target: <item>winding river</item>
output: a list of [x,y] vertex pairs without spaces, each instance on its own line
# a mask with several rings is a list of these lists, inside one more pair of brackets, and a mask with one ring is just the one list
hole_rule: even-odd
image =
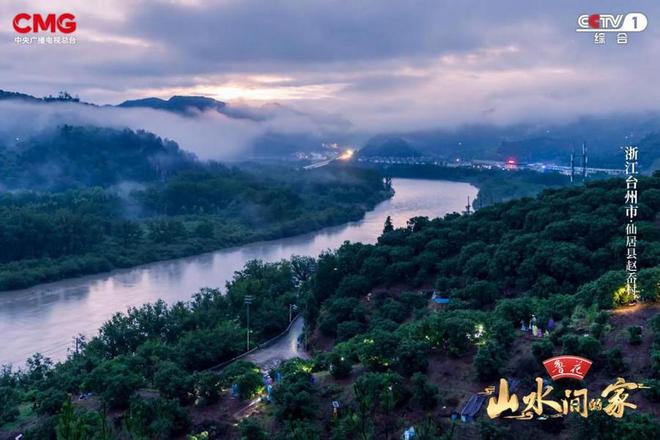
[[186,258],[149,264],[134,268],[39,285],[31,288],[0,293],[0,364],[10,363],[19,366],[36,351],[55,360],[63,360],[72,344],[74,336],[78,334],[93,336],[99,327],[115,313],[162,298],[169,303],[187,299],[202,287],[224,287],[226,282],[251,259],[278,261],[294,255],[316,256],[324,250],[336,248],[347,240],[355,242],[374,243],[382,231],[385,218],[390,215],[395,226],[404,226],[409,218],[416,216],[436,217],[464,210],[468,195],[473,201],[478,189],[468,183],[412,179],[392,179],[396,193],[394,197],[379,204],[360,221],[320,230],[316,232],[288,238],[250,244]]

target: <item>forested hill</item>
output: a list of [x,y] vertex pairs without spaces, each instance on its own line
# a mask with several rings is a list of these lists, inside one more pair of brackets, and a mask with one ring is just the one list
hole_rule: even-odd
[[[139,185],[125,185],[115,188],[85,188],[53,193],[15,192],[0,194],[0,290],[25,287],[42,282],[136,265],[148,262],[197,254],[230,246],[300,234],[358,219],[379,202],[392,195],[377,172],[330,166],[306,172],[284,167],[247,165],[243,168],[228,167],[218,164],[206,164],[198,169],[183,171],[166,179]],[[87,168],[70,166],[78,184],[90,176],[83,171],[103,168],[105,178],[97,183],[114,183],[118,178],[140,180],[155,179],[163,169],[162,159],[177,158],[180,153],[173,145],[163,151],[163,144],[149,136],[127,132],[128,139],[145,136],[153,141],[138,143],[153,160],[159,159],[161,165],[155,167],[149,160],[141,161],[131,153],[119,154],[102,161],[81,159]]]
[[124,181],[145,182],[164,178],[183,169],[193,168],[198,165],[194,156],[180,149],[176,143],[148,132],[86,126],[86,127],[65,125],[27,138],[0,139],[0,185],[6,189],[24,189],[53,191],[73,188],[93,186],[110,186]]
[[[658,438],[657,403],[660,399],[660,323],[656,302],[660,297],[660,234],[656,223],[660,205],[660,174],[640,180],[638,223],[641,303],[631,307],[625,289],[624,180],[595,181],[585,186],[547,190],[538,197],[497,204],[470,215],[449,214],[442,219],[412,218],[406,227],[385,229],[377,244],[345,243],[340,249],[323,253],[318,259],[299,257],[274,263],[250,262],[227,285],[225,291],[204,289],[187,302],[167,306],[161,301],[115,315],[91,341],[80,340],[66,362],[54,366],[40,354],[30,358],[24,371],[0,370],[0,435],[24,432],[26,438],[54,438],[56,431],[71,426],[83,433],[105,432],[104,438],[136,438],[249,439],[399,439],[404,429],[414,425],[420,439],[608,439],[630,440]],[[590,397],[620,376],[649,388],[631,391],[624,417],[618,420],[592,408],[587,418],[575,414],[524,421],[507,419],[489,420],[482,410],[475,423],[452,422],[450,414],[501,376],[519,380],[518,397],[533,389],[534,377],[546,377],[541,361],[555,355],[568,353],[595,360],[585,383],[566,384],[570,388],[588,387]],[[243,348],[247,322],[245,299],[252,296],[250,329],[256,343],[264,341],[286,328],[290,304],[297,304],[305,317],[311,360],[292,359],[268,372],[274,382],[269,404],[254,398],[265,393],[263,373],[251,362],[236,362],[218,374],[202,370],[236,356]],[[533,316],[549,332],[541,338],[518,329]],[[430,301],[432,287],[451,300],[444,308]],[[565,397],[563,383],[542,398],[556,401]],[[345,187],[341,198],[359,195]]]

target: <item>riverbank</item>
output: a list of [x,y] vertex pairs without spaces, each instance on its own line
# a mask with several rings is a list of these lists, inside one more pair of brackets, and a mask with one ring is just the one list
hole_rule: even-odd
[[[360,163],[361,167],[368,169],[375,169],[391,177],[413,178],[439,180],[446,180],[471,183],[480,189],[477,197],[470,200],[473,209],[477,209],[494,204],[525,197],[534,197],[543,190],[549,188],[556,188],[571,185],[569,176],[554,172],[543,173],[527,170],[515,170],[481,169],[462,167],[448,167],[432,165],[411,165],[397,164],[384,166],[368,163]],[[607,174],[591,176],[591,180],[608,178]]]
[[361,219],[368,211],[393,195],[377,173],[356,169],[336,167],[302,173],[292,169],[262,167],[255,171],[219,171],[180,175],[168,180],[128,194],[119,194],[117,189],[90,188],[59,193],[23,193],[4,195],[0,202],[0,291],[21,289],[43,283],[137,266],[148,263],[185,257],[256,242],[294,236]]
[[392,184],[395,191],[394,196],[383,201],[357,221],[287,238],[254,243],[189,257],[144,265],[133,268],[42,284],[26,289],[3,292],[0,296],[0,330],[5,342],[0,348],[0,363],[24,364],[26,358],[37,351],[58,361],[65,358],[73,336],[79,334],[93,336],[103,324],[116,313],[161,299],[170,304],[180,301],[188,301],[194,293],[205,287],[225,288],[227,282],[232,280],[236,271],[241,271],[248,261],[257,259],[267,262],[277,262],[295,255],[316,257],[324,251],[340,247],[346,241],[374,244],[381,234],[385,220],[389,215],[396,227],[404,226],[410,218],[418,216],[441,217],[448,213],[462,211],[467,196],[474,197],[478,189],[467,183],[394,178]]

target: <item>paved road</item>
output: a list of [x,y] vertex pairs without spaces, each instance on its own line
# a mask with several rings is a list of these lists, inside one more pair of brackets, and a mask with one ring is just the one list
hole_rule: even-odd
[[256,364],[266,371],[275,367],[285,360],[297,357],[306,359],[309,358],[308,354],[304,351],[298,341],[299,337],[303,334],[304,320],[302,317],[298,317],[294,322],[288,334],[280,340],[268,347],[258,350],[242,359]]

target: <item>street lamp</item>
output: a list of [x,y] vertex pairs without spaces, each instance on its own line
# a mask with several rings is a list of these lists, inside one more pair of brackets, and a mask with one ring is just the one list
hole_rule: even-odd
[[244,299],[244,302],[246,306],[247,312],[247,336],[246,340],[247,340],[246,344],[247,350],[245,351],[250,351],[250,305],[252,304],[254,297],[251,295],[246,295]]
[[297,308],[298,308],[296,304],[289,304],[289,324],[292,320],[292,312],[297,310]]

